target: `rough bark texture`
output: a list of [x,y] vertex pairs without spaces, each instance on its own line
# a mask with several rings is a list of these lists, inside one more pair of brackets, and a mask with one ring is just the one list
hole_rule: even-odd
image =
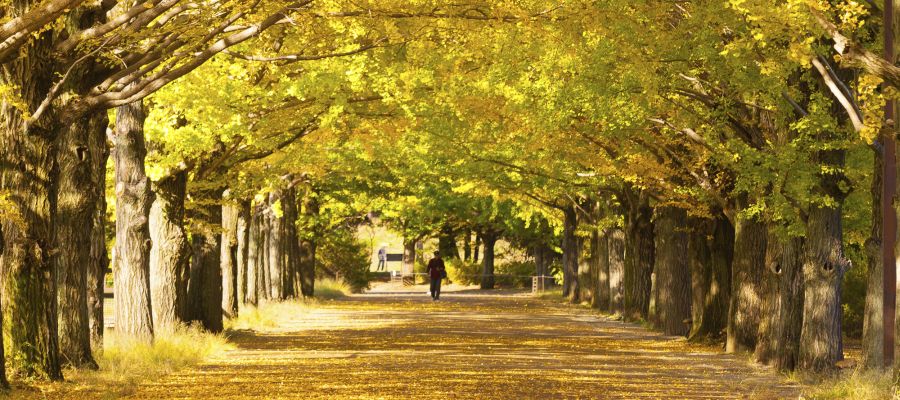
[[626,189],[625,203],[626,207],[625,218],[625,251],[623,281],[625,318],[633,320],[648,319],[652,285],[651,276],[654,266],[654,238],[653,233],[652,210],[649,204],[649,197],[643,192],[632,189]]
[[694,228],[690,233],[688,255],[692,280],[692,320],[689,338],[693,340],[715,340],[723,337],[727,324],[731,287],[731,265],[732,267],[735,234],[733,226],[724,215],[719,214],[715,219],[695,219],[689,225]]
[[762,318],[759,328],[759,337],[754,354],[756,361],[783,370],[791,370],[795,368],[798,354],[803,305],[803,280],[802,271],[805,251],[803,238],[780,238],[770,231],[767,243],[766,266],[763,279],[765,298]]
[[114,263],[115,317],[117,332],[148,342],[153,338],[149,268],[150,252],[152,244],[149,229],[149,213],[152,201],[150,182],[145,173],[144,164],[146,153],[143,129],[145,114],[143,105],[139,102],[117,108],[115,140],[116,208],[116,259]]
[[[29,378],[59,380],[62,376],[58,354],[56,287],[56,278],[51,259],[52,239],[52,227],[56,212],[57,171],[55,167],[53,143],[58,129],[46,118],[26,124],[20,107],[3,101],[0,122],[0,161],[5,167],[1,170],[0,189],[10,194],[10,199],[21,212],[21,221],[1,220],[6,241],[0,264],[3,269],[3,330],[9,352],[7,356],[12,374]],[[48,93],[51,85],[56,79],[53,75],[52,32],[47,31],[36,35],[20,50],[19,57],[2,65],[2,83],[13,90],[12,95],[20,99],[29,112],[34,112]],[[14,16],[27,11],[31,2],[16,2],[9,12]]]
[[767,229],[764,223],[753,219],[738,219],[735,228],[734,260],[732,266],[732,290],[726,336],[726,351],[730,353],[741,351],[753,351],[756,344],[763,303],[762,298],[763,294],[761,282],[765,265],[765,259],[767,239]]
[[88,300],[88,269],[92,261],[91,234],[99,194],[93,188],[102,183],[94,181],[94,162],[92,157],[100,152],[91,149],[91,144],[106,144],[90,137],[95,136],[105,137],[106,126],[101,123],[108,120],[103,112],[76,121],[61,129],[56,146],[56,159],[60,170],[55,237],[54,267],[57,272],[58,284],[59,345],[62,362],[72,367],[94,369],[98,367],[92,356],[90,334]]
[[593,302],[596,272],[592,260],[592,255],[589,253],[590,249],[590,242],[588,238],[579,237],[577,241],[577,246],[579,250],[579,258],[577,279],[578,285],[578,298],[580,302]]
[[248,301],[248,272],[251,222],[250,215],[250,201],[242,201],[239,206],[236,237],[237,241],[237,300],[239,308]]
[[219,204],[222,192],[218,190],[211,190],[198,195],[201,205],[195,218],[197,231],[193,235],[193,255],[191,263],[191,279],[188,296],[189,300],[193,305],[193,320],[200,322],[203,328],[211,332],[221,332],[223,328],[222,291],[221,250],[221,235],[219,231],[222,221],[222,209]]
[[[7,377],[6,373],[5,362],[4,346],[0,345],[0,389],[9,389],[10,387]],[[0,257],[4,249],[4,240],[2,224],[0,224]],[[0,332],[2,332],[2,312],[0,312]],[[1,256],[0,260],[2,260]]]
[[863,326],[861,364],[867,368],[874,369],[884,367],[883,334],[884,325],[883,310],[883,280],[884,266],[882,252],[882,221],[883,157],[880,151],[873,151],[874,162],[871,191],[872,207],[872,220],[870,238],[866,241],[867,269],[867,285]]
[[238,301],[237,290],[238,286],[237,277],[238,273],[237,258],[238,244],[237,231],[239,208],[233,204],[227,203],[222,205],[222,229],[220,250],[221,250],[220,258],[222,278],[222,298],[221,309],[225,318],[236,318],[238,310]]
[[592,307],[596,308],[602,311],[609,311],[610,307],[609,253],[608,238],[608,231],[604,230],[596,230],[592,233],[591,242],[591,254],[592,276],[595,282],[596,292],[592,299]]
[[[310,235],[304,235],[300,242],[300,265],[301,289],[303,297],[314,297],[315,272],[316,274],[315,266],[317,243]],[[308,219],[314,221],[318,218],[319,210],[319,206],[315,197],[308,195],[303,204],[302,212]],[[415,261],[415,248],[413,247],[411,260]],[[406,256],[404,256],[404,265],[406,265]]]
[[480,285],[481,289],[493,289],[495,285],[494,267],[495,257],[495,246],[499,237],[499,233],[489,230],[482,233],[484,247],[484,251],[482,263],[482,273]]
[[610,294],[610,312],[619,315],[624,315],[624,275],[625,263],[624,259],[625,253],[625,234],[623,230],[618,228],[614,228],[609,231],[608,238]]
[[684,227],[687,220],[686,210],[672,207],[664,207],[657,210],[657,218],[655,223],[656,255],[656,322],[658,327],[667,335],[687,335],[690,329],[688,322],[691,317],[691,276],[687,258],[688,250],[688,236]]
[[247,255],[246,299],[246,303],[252,306],[257,306],[259,297],[259,271],[261,239],[261,224],[259,210],[257,206],[252,212],[249,231]]
[[282,201],[283,217],[283,235],[284,239],[283,246],[283,293],[286,298],[293,298],[302,293],[302,279],[300,275],[300,258],[299,235],[297,228],[299,213],[296,190],[292,188],[284,189]]
[[480,258],[480,251],[482,244],[482,239],[480,235],[476,234],[472,260],[473,263],[478,263]]
[[94,189],[97,199],[93,212],[91,224],[91,251],[90,264],[87,271],[89,320],[89,332],[92,349],[95,353],[103,349],[104,319],[105,279],[110,263],[106,243],[106,214],[107,210],[106,195],[106,167],[109,156],[109,148],[107,142],[106,134],[108,119],[104,113],[101,121],[95,121],[101,125],[103,135],[92,136],[90,148],[93,153],[92,179],[95,183]]
[[187,178],[186,172],[180,172],[164,177],[154,184],[153,188],[156,195],[150,211],[149,229],[153,244],[150,254],[150,283],[154,328],[156,332],[170,331],[180,323],[188,321],[187,302],[187,289],[190,254],[190,248],[184,226],[185,202]]
[[284,300],[284,284],[283,269],[284,265],[283,258],[284,257],[283,244],[285,240],[284,233],[284,220],[283,215],[279,216],[275,215],[273,210],[275,203],[280,201],[282,191],[277,191],[270,194],[269,201],[269,230],[267,246],[268,256],[268,261],[267,265],[269,273],[269,293],[272,299],[279,300]]
[[579,248],[576,233],[578,223],[576,210],[573,205],[563,209],[564,217],[564,224],[562,244],[563,258],[562,256],[563,270],[563,295],[573,302],[577,302],[579,293],[578,284]]
[[270,289],[271,285],[268,265],[269,257],[268,244],[271,236],[270,225],[270,218],[265,208],[262,208],[260,215],[260,238],[258,252],[259,261],[257,265],[258,287],[258,298],[267,300],[271,298],[270,293]]

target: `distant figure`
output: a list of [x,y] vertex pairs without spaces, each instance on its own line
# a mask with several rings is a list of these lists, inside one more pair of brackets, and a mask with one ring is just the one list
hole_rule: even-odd
[[446,272],[445,265],[438,251],[434,251],[434,257],[428,262],[427,269],[431,279],[431,283],[430,290],[433,301],[439,300],[442,280],[446,277]]
[[385,269],[386,265],[387,254],[386,250],[387,251],[385,246],[381,246],[381,247],[378,251],[378,262],[377,271],[381,271]]

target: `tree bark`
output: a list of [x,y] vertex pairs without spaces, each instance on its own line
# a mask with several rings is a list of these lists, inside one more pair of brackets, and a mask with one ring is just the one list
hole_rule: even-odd
[[[26,378],[60,380],[62,376],[58,354],[56,277],[51,258],[57,191],[58,171],[55,166],[53,144],[59,129],[47,116],[27,124],[20,107],[4,100],[1,110],[0,155],[1,174],[0,189],[10,194],[10,199],[20,212],[20,221],[1,220],[6,241],[0,264],[3,268],[2,293],[4,337],[8,340],[6,356],[13,374]],[[2,65],[1,83],[13,91],[12,95],[23,103],[29,113],[35,112],[50,90],[51,85],[56,79],[53,74],[53,32],[46,31],[36,35],[20,49],[19,57]],[[10,10],[12,14],[26,13],[32,1],[16,2]]]
[[456,233],[450,225],[445,223],[441,228],[439,238],[439,245],[438,245],[441,256],[446,260],[456,260],[460,259],[459,252],[456,240]]
[[578,223],[576,210],[573,206],[569,206],[563,209],[564,217],[564,224],[562,244],[563,256],[563,295],[572,302],[578,302],[579,289],[578,285],[579,249],[579,242],[576,233]]
[[270,290],[271,286],[269,263],[269,253],[268,248],[271,235],[271,217],[267,208],[263,208],[260,217],[260,243],[258,251],[259,258],[258,269],[258,298],[267,300],[271,298]]
[[598,229],[593,231],[590,242],[591,248],[590,252],[591,256],[592,276],[596,287],[594,296],[592,296],[592,307],[604,311],[610,311],[610,271],[609,258],[608,231]]
[[198,194],[198,214],[194,217],[196,230],[193,235],[193,255],[191,265],[191,281],[189,287],[188,297],[194,306],[193,320],[200,322],[204,329],[214,333],[223,331],[222,288],[221,249],[221,236],[218,230],[222,223],[221,190],[212,189]]
[[771,365],[780,370],[793,370],[796,365],[803,314],[803,277],[802,273],[805,251],[803,238],[792,238],[782,239],[777,237],[775,232],[770,231],[767,243],[766,268],[763,273],[764,301],[763,315],[759,328],[759,337],[754,354],[756,360],[762,364]]
[[238,271],[237,258],[238,236],[237,232],[238,228],[238,217],[240,210],[236,205],[229,203],[222,204],[222,231],[221,235],[220,258],[222,278],[222,296],[221,309],[225,318],[233,318],[237,317],[238,309],[238,299],[237,292],[238,284],[237,279]]
[[299,208],[297,202],[297,194],[295,188],[288,188],[283,191],[282,203],[283,213],[283,224],[282,222],[284,240],[283,245],[283,291],[285,298],[293,298],[302,293],[302,279],[300,276],[300,259],[299,236],[297,228],[297,224],[299,216]]
[[[301,290],[303,297],[314,297],[316,255],[317,243],[312,235],[305,234],[300,242],[300,262]],[[319,206],[318,202],[314,196],[307,196],[304,200],[302,212],[310,223],[315,224],[319,214]],[[415,257],[415,241],[413,241],[412,256],[409,262],[414,263]],[[404,266],[407,262],[406,255],[404,255]]]
[[881,151],[873,151],[874,163],[871,191],[872,211],[872,218],[870,236],[865,245],[868,266],[867,271],[867,284],[864,313],[861,364],[867,368],[872,369],[884,368],[884,347],[883,293],[884,287],[883,280],[884,266],[882,252],[882,223],[883,157]]
[[480,251],[482,244],[482,239],[480,235],[476,234],[474,247],[473,250],[473,255],[472,262],[474,263],[478,263],[479,261],[480,255]]
[[610,310],[613,314],[624,315],[625,311],[624,304],[624,295],[625,243],[625,234],[623,230],[618,228],[614,228],[609,231],[608,237],[610,290]]
[[763,304],[761,300],[763,296],[762,283],[762,272],[765,267],[765,259],[767,240],[767,229],[764,223],[753,219],[742,219],[737,220],[735,230],[734,258],[732,266],[732,292],[730,301],[728,322],[726,332],[726,352],[753,351],[756,345]]
[[144,106],[139,102],[117,108],[115,143],[116,203],[116,254],[114,287],[115,291],[115,319],[117,332],[148,342],[152,341],[153,331],[151,305],[149,259],[152,244],[149,229],[149,215],[152,199],[149,180],[145,173],[144,160],[146,156],[143,127],[145,116]]
[[672,207],[664,207],[656,210],[657,214],[655,225],[656,248],[655,252],[657,297],[656,304],[656,324],[667,335],[687,336],[691,328],[687,323],[691,317],[691,276],[687,258],[688,250],[688,235],[684,229],[687,219],[687,212],[683,209]]
[[183,171],[165,177],[154,183],[153,188],[156,195],[150,210],[150,220],[149,225],[151,240],[153,244],[150,253],[150,284],[154,329],[157,333],[170,331],[180,324],[189,320],[187,308],[187,287],[189,275],[190,248],[184,226],[185,202],[187,187],[187,173]]
[[105,113],[97,113],[102,117],[94,121],[97,125],[99,135],[92,135],[89,147],[92,152],[92,177],[96,199],[91,221],[90,264],[87,270],[89,321],[89,332],[92,350],[96,352],[103,350],[105,287],[105,278],[110,265],[106,237],[107,206],[106,199],[106,167],[109,157],[109,148],[106,135],[108,120]]
[[[269,287],[270,298],[280,301],[285,299],[284,292],[283,263],[284,251],[284,228],[283,207],[282,210],[281,215],[276,215],[274,211],[277,202],[281,202],[281,191],[270,192],[269,201],[269,207],[270,211],[269,218],[270,223],[269,230],[267,247],[268,255]],[[280,203],[279,209],[284,206]]]
[[[9,389],[10,387],[7,377],[5,365],[5,361],[4,346],[0,343],[0,385],[0,389]],[[2,256],[4,248],[4,241],[3,228],[1,223],[0,225],[0,261],[2,261]],[[0,311],[0,332],[3,332],[2,319],[2,311]],[[2,335],[0,335],[0,341],[2,343]]]
[[248,266],[250,262],[249,256],[251,223],[250,212],[250,201],[241,201],[239,206],[236,238],[237,236],[237,294],[238,310],[248,302],[248,275],[249,271]]
[[261,245],[262,240],[260,207],[258,206],[252,210],[252,214],[250,220],[250,225],[247,254],[246,303],[252,306],[257,306],[259,299],[259,269]]
[[727,323],[731,289],[731,269],[733,257],[735,235],[733,226],[723,214],[717,213],[713,219],[696,219],[688,225],[695,228],[690,233],[688,255],[692,279],[692,319],[689,340],[715,340],[723,336]]
[[404,237],[403,242],[403,253],[401,271],[402,278],[405,284],[414,284],[416,279],[415,277],[416,243],[417,242],[415,238]]
[[463,235],[463,243],[464,257],[464,261],[469,262],[471,261],[472,253],[472,233],[471,229],[466,229]]
[[590,247],[590,240],[580,236],[577,240],[577,245],[579,254],[578,273],[577,277],[578,287],[578,301],[592,303],[596,276],[596,272],[589,253]]
[[654,265],[654,243],[652,213],[647,194],[639,190],[626,187],[625,194],[625,250],[623,280],[625,318],[633,320],[648,320],[652,285],[651,276]]
[[482,275],[480,285],[481,289],[494,289],[495,285],[495,278],[494,274],[495,264],[495,246],[500,234],[496,232],[489,229],[481,233],[482,235],[484,246],[484,253],[482,263]]

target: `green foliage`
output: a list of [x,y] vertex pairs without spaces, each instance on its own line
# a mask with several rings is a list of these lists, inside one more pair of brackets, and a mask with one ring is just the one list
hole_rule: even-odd
[[[358,292],[369,288],[369,277],[370,257],[369,250],[366,245],[358,241],[352,231],[348,229],[333,230],[330,235],[323,236],[316,253],[317,260],[317,276],[335,276],[347,284],[353,292]],[[320,288],[316,288],[317,293]]]
[[528,261],[510,261],[500,263],[495,266],[495,275],[497,275],[496,281],[498,285],[506,287],[525,288],[530,288],[532,284],[532,277],[535,273],[536,269],[534,262]]
[[445,262],[447,270],[448,278],[451,282],[462,285],[476,285],[481,283],[482,265],[479,263],[468,262],[463,260],[448,260]]
[[860,246],[853,245],[846,247],[846,255],[852,261],[853,266],[844,276],[841,301],[843,311],[842,330],[845,336],[853,338],[861,338],[862,334],[867,284],[867,261],[863,250]]

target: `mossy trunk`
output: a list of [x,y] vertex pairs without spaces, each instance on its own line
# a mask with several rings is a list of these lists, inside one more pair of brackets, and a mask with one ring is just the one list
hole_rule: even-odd
[[624,275],[625,263],[624,259],[625,255],[625,234],[623,230],[619,228],[614,228],[609,231],[608,238],[609,260],[610,301],[610,312],[619,315],[624,315],[625,311],[624,304]]
[[664,207],[656,210],[655,234],[656,244],[655,250],[656,276],[656,316],[655,320],[658,328],[668,335],[686,336],[690,330],[689,322],[691,318],[691,274],[687,256],[689,243],[687,232],[684,228],[687,220],[687,214],[685,210],[673,207]]
[[185,204],[187,186],[187,172],[181,171],[165,177],[154,183],[153,188],[156,195],[150,210],[150,220],[149,225],[151,240],[153,244],[150,254],[150,282],[154,329],[158,332],[170,331],[179,324],[189,321],[187,301],[187,288],[189,275],[190,247],[184,226]]
[[694,228],[690,231],[688,254],[691,272],[692,298],[691,330],[689,340],[716,340],[723,337],[727,324],[731,290],[731,269],[733,257],[735,235],[733,226],[727,218],[720,213],[716,213],[713,219],[694,218],[689,225]]

